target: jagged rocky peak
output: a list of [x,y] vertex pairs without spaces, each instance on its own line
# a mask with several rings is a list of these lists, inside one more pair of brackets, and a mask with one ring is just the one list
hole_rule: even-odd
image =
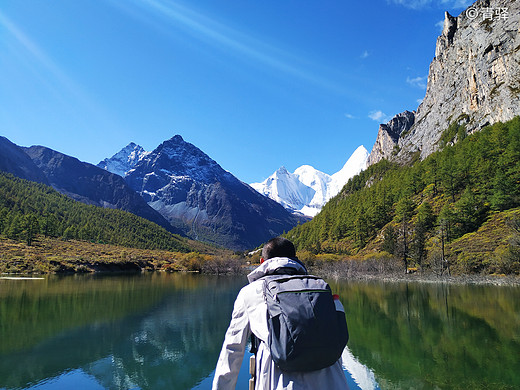
[[371,165],[376,163],[383,159],[389,159],[397,153],[397,148],[399,139],[403,133],[405,133],[410,130],[415,121],[415,112],[405,111],[396,115],[386,124],[380,124],[377,138],[366,164]]
[[383,158],[404,162],[409,161],[416,152],[420,152],[420,157],[424,158],[438,149],[440,136],[453,122],[465,123],[467,132],[471,133],[479,130],[486,125],[509,120],[520,114],[520,1],[502,0],[478,0],[455,18],[446,12],[443,31],[436,41],[435,56],[430,65],[425,97],[415,113],[414,124],[406,131],[400,133],[396,144],[385,129],[380,127],[378,136],[372,152],[369,164],[373,164]]
[[453,38],[457,29],[457,18],[452,16],[446,10],[445,17],[442,34],[437,38],[436,52],[435,56],[439,57],[446,48],[453,43]]
[[276,172],[277,174],[282,175],[288,175],[289,173],[285,166],[281,166]]
[[442,35],[446,37],[450,42],[451,43],[454,35],[457,28],[457,18],[451,15],[446,10],[445,15],[445,20],[444,22]]
[[185,141],[180,135],[176,135],[160,144],[157,148],[142,159],[146,170],[152,170],[156,172],[160,170],[170,177],[189,177],[205,183],[213,183],[231,175],[219,166],[220,165],[201,150],[192,144]]
[[405,111],[396,115],[386,124],[381,125],[384,129],[391,137],[397,141],[400,136],[405,132],[411,128],[414,123],[415,117],[415,112]]
[[174,149],[179,148],[184,148],[188,147],[193,146],[193,145],[185,141],[182,136],[177,134],[173,136],[173,137],[169,139],[164,141],[163,143],[159,145],[158,150],[159,148],[162,150],[169,147]]
[[142,157],[147,154],[143,147],[132,142],[111,157],[104,160],[97,164],[97,166],[110,172],[118,175],[124,177],[129,170],[136,166]]

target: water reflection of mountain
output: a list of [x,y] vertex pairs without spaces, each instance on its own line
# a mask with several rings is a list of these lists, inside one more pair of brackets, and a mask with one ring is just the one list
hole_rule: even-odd
[[360,362],[372,369],[381,388],[385,389],[400,388],[441,389],[458,388],[520,388],[520,374],[518,370],[520,351],[520,289],[515,288],[488,286],[463,286],[439,284],[355,283],[336,283],[334,290],[339,292],[347,312],[350,335],[349,348]]
[[[45,379],[54,377],[71,370],[80,369],[92,376],[106,389],[123,389],[137,387],[144,389],[189,389],[213,370],[229,320],[233,302],[241,282],[231,280],[182,275],[191,279],[189,283],[177,279],[149,285],[149,289],[140,289],[140,294],[148,295],[150,305],[137,310],[128,310],[128,315],[108,321],[92,317],[82,325],[59,333],[32,347],[0,355],[0,387],[13,388],[27,387]],[[135,292],[131,284],[123,288],[117,283],[111,294],[101,294],[102,300],[98,300],[99,292],[92,284],[90,304],[113,308],[113,299],[122,303],[122,297],[134,296]],[[85,289],[82,294],[86,294],[89,289]],[[53,304],[47,299],[46,304]]]
[[[349,384],[349,389],[351,390],[355,389],[370,390],[378,390],[379,386],[372,370],[368,367],[359,362],[357,358],[355,357],[347,346],[343,352],[342,357],[343,369],[349,371],[346,373]],[[352,382],[351,384],[348,377],[352,378]]]

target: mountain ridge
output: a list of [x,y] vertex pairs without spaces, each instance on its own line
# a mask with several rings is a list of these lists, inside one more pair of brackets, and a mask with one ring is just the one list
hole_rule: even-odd
[[146,204],[142,198],[131,189],[121,177],[90,164],[43,146],[33,146],[23,149],[27,155],[44,174],[49,184],[59,192],[83,203],[108,208],[119,209],[130,212],[155,223],[171,232],[176,233],[175,229],[158,213]]
[[24,151],[23,148],[15,144],[5,137],[0,136],[0,171],[13,174],[15,176],[27,180],[49,185],[49,183],[44,173],[32,160]]

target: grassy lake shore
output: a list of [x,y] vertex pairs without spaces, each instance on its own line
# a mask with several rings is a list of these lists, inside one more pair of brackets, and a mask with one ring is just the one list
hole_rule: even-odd
[[234,256],[230,251],[215,249],[214,253],[203,253],[205,247],[201,247],[201,251],[185,253],[162,250],[140,249],[124,247],[115,245],[95,243],[86,241],[54,239],[39,237],[32,245],[0,237],[0,275],[18,274],[22,275],[75,273],[163,271],[202,271],[205,266],[208,270],[215,268],[217,274],[221,265],[225,265],[229,268],[228,259],[233,260]]
[[[156,250],[137,249],[75,240],[68,241],[41,238],[30,246],[21,242],[0,238],[0,277],[7,277],[11,275],[35,275],[77,273],[167,271],[165,272],[192,271],[213,274],[246,274],[259,264],[250,264],[247,259],[238,256],[229,251],[219,251],[214,254],[184,253]],[[417,272],[405,274],[396,262],[379,260],[370,261],[350,260],[325,262],[324,261],[305,261],[311,273],[330,279],[373,281],[466,284],[482,284],[502,286],[520,286],[520,276],[497,274],[488,275],[478,274],[439,275],[432,272]]]

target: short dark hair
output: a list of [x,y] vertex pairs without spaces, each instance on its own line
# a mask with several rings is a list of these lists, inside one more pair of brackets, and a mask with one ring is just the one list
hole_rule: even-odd
[[262,257],[266,260],[276,257],[281,257],[296,258],[296,251],[294,246],[292,242],[287,239],[283,237],[275,237],[267,242],[264,246],[262,250]]

